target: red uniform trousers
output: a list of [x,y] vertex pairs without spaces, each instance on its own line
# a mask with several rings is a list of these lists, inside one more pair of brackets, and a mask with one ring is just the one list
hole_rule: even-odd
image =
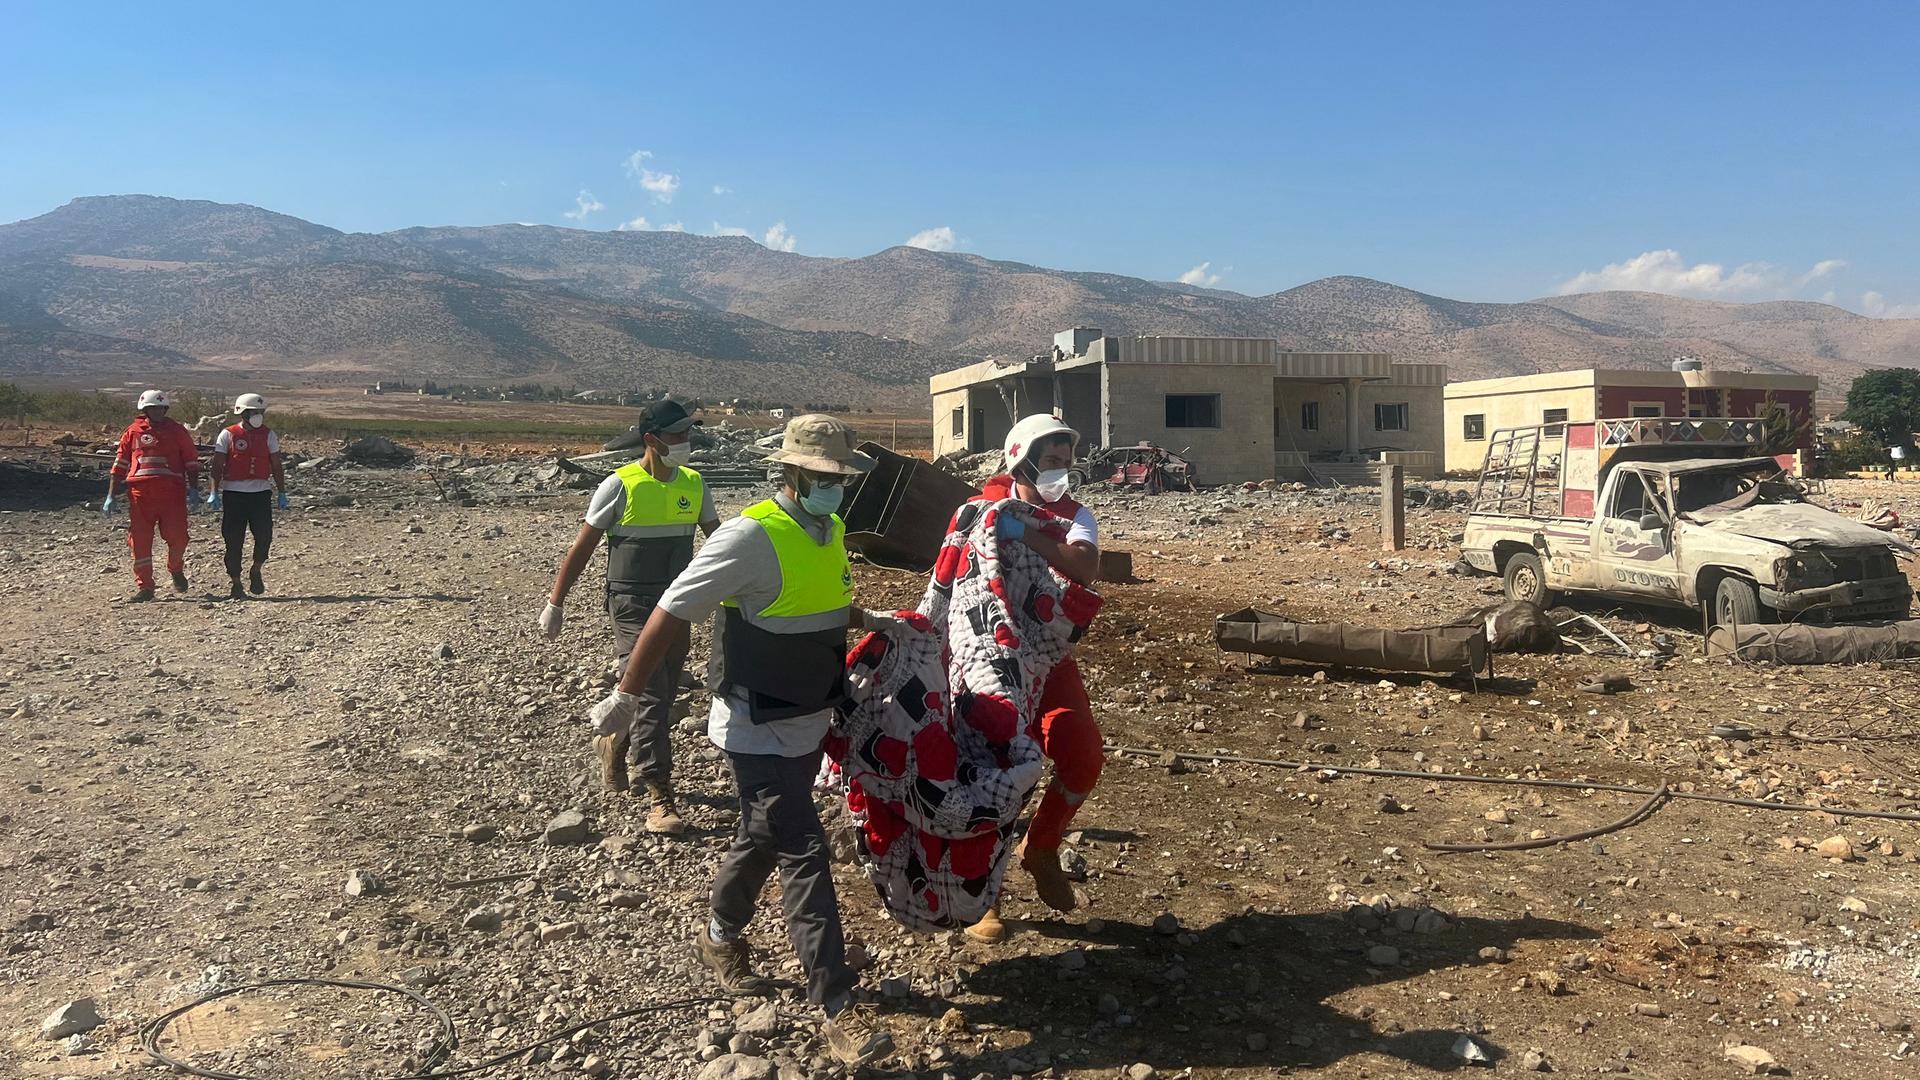
[[1036,736],[1045,755],[1054,763],[1054,776],[1028,828],[1026,843],[1030,849],[1053,850],[1061,845],[1068,824],[1096,784],[1104,764],[1103,741],[1073,657],[1064,657],[1047,678],[1040,704]]
[[151,478],[129,484],[127,489],[130,515],[129,540],[133,555],[133,567],[137,588],[150,590],[155,587],[153,571],[153,536],[156,525],[167,548],[167,567],[170,572],[184,572],[184,556],[188,538],[188,513],[185,487],[173,478]]

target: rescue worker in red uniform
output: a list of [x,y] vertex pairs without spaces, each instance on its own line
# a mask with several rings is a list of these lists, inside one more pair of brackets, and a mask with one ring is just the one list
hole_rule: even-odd
[[[208,506],[222,511],[221,530],[225,547],[224,562],[230,581],[231,600],[264,593],[263,567],[272,546],[274,506],[283,510],[288,508],[284,462],[277,435],[266,425],[266,402],[260,394],[248,393],[237,397],[232,412],[241,419],[222,430],[215,442],[212,470],[212,490],[207,497]],[[254,541],[250,572],[244,590],[241,576],[242,554],[249,531]]]
[[188,429],[168,417],[170,402],[164,391],[150,390],[141,393],[137,406],[141,415],[121,436],[110,475],[102,513],[112,514],[121,485],[127,489],[130,514],[129,540],[137,591],[131,601],[141,602],[154,600],[153,537],[156,525],[167,548],[167,565],[175,591],[184,593],[188,588],[183,559],[188,538],[188,500],[197,482],[200,466],[196,444]]
[[[1059,862],[1059,850],[1068,825],[1097,782],[1104,763],[1103,739],[1072,655],[1067,656],[1047,676],[1032,733],[1054,766],[1054,773],[1018,851],[1021,864],[1033,878],[1038,896],[1050,908],[1066,912],[1078,905],[1069,879]],[[1013,497],[1042,508],[1070,523],[1065,542],[1031,530],[1008,514],[999,517],[1001,538],[1027,544],[1061,574],[1085,586],[1097,577],[1099,562],[1097,527],[1092,512],[1067,495],[1067,475],[1073,463],[1078,434],[1056,417],[1044,414],[1026,417],[1014,426],[1004,443],[1005,472],[987,480],[979,500],[991,502]],[[971,936],[991,943],[1004,939],[1007,931],[996,909],[966,931]]]

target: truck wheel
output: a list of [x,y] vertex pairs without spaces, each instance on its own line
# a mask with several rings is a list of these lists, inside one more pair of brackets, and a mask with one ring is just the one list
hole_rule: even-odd
[[1510,557],[1505,565],[1503,576],[1505,595],[1509,601],[1523,601],[1532,603],[1544,608],[1551,606],[1557,595],[1547,587],[1543,566],[1538,556],[1532,553],[1520,553]]
[[1714,620],[1717,625],[1754,624],[1766,621],[1767,610],[1761,605],[1756,586],[1752,582],[1740,577],[1729,576],[1722,579],[1716,588],[1714,606]]

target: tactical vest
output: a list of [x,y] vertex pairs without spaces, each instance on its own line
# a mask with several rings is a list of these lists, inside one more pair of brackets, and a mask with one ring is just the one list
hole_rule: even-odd
[[844,543],[845,523],[835,514],[829,540],[821,545],[773,499],[743,510],[743,515],[758,522],[771,540],[780,568],[783,588],[774,602],[758,612],[745,612],[735,598],[724,602],[710,655],[719,663],[712,673],[715,693],[746,701],[751,722],[762,723],[810,714],[837,705],[845,696],[845,670],[851,587],[850,564]]
[[684,570],[693,557],[694,537],[704,499],[704,481],[698,472],[680,466],[671,481],[660,482],[638,461],[615,470],[625,487],[625,501],[623,517],[607,530],[609,550],[607,586],[609,592],[629,595],[658,594]]

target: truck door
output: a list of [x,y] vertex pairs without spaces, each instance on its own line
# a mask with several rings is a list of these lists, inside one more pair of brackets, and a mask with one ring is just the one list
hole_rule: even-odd
[[1595,523],[1597,538],[1595,549],[1597,588],[1604,593],[1636,595],[1673,603],[1681,602],[1676,559],[1671,541],[1671,520],[1655,492],[1659,489],[1640,471],[1618,468],[1609,479]]

